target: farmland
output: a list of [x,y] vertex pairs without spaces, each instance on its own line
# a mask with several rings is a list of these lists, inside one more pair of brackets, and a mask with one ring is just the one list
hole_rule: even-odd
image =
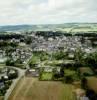
[[75,97],[73,93],[74,87],[73,85],[69,85],[61,83],[61,82],[45,81],[46,82],[42,81],[38,81],[38,79],[36,78],[23,77],[19,82],[10,96],[8,100],[75,100]]
[[3,98],[4,97],[0,96],[0,100],[3,100]]
[[88,85],[89,89],[91,89],[95,91],[97,94],[97,77],[90,77],[86,78],[88,79]]
[[[76,25],[70,25],[59,28],[55,27],[61,31],[47,31],[49,30],[43,31],[33,31],[29,32],[29,31],[21,33],[19,36],[16,32],[15,36],[10,34],[6,35],[1,34],[1,45],[2,47],[0,51],[1,61],[2,62],[2,58],[7,58],[7,61],[4,61],[4,63],[1,63],[0,66],[1,69],[4,66],[18,67],[23,72],[19,71],[22,75],[22,77],[20,81],[14,86],[14,90],[10,88],[12,91],[11,90],[11,95],[6,97],[10,98],[7,100],[75,100],[75,96],[74,95],[81,97],[88,96],[86,97],[90,97],[87,94],[88,91],[88,87],[94,90],[97,92],[95,80],[97,80],[95,78],[91,78],[91,76],[96,77],[97,75],[97,25],[80,25],[74,24]],[[6,84],[4,84],[2,76],[1,76],[1,93],[2,91],[2,87]],[[75,90],[82,90],[84,91],[83,96],[81,93],[77,94]],[[88,82],[88,86],[87,88],[87,84],[85,84],[87,81],[87,77],[89,77]],[[1,75],[2,75],[2,71],[1,71]],[[20,77],[20,75],[17,76]]]

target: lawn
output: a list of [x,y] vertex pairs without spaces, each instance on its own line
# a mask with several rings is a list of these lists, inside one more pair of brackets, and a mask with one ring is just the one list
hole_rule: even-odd
[[78,81],[79,79],[79,77],[76,71],[75,70],[65,69],[64,72],[65,76],[71,76],[71,77],[74,81]]
[[41,75],[40,81],[41,80],[52,80],[52,76],[54,75],[50,72],[43,72]]
[[73,75],[77,73],[73,70],[65,69],[64,71],[65,75]]
[[73,93],[74,90],[74,86],[72,85],[64,84],[61,82],[45,81],[38,81],[38,79],[37,78],[25,77],[26,78],[22,78],[19,82],[10,96],[8,100],[75,100],[75,97]]
[[61,64],[64,64],[64,60],[53,60],[51,61],[45,61],[44,65],[46,66],[48,66],[46,65],[55,67]]

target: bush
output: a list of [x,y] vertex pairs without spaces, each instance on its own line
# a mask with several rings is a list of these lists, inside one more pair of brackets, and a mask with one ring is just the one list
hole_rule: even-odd
[[73,81],[72,76],[65,76],[65,82],[68,83],[72,83]]
[[9,66],[14,66],[15,63],[13,63],[15,62],[9,59],[6,61],[6,65]]
[[88,88],[87,83],[87,79],[83,77],[81,80],[81,86],[83,89],[87,89]]

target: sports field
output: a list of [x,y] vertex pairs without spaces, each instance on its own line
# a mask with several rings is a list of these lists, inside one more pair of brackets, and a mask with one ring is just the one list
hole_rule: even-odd
[[44,81],[38,81],[38,79],[36,78],[23,77],[19,82],[12,93],[9,98],[9,100],[75,100],[75,97],[72,91],[74,90],[74,87],[71,85],[63,84],[62,82],[58,82]]

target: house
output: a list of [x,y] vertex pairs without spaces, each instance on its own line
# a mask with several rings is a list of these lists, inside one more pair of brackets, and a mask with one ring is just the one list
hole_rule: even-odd
[[38,77],[39,75],[39,69],[28,69],[25,73],[26,76],[31,77]]
[[4,82],[0,82],[0,89],[3,89],[5,87]]
[[85,96],[85,90],[81,89],[77,88],[79,89],[77,89],[73,91],[76,96],[76,99],[79,100],[89,100],[89,98]]
[[68,58],[73,59],[74,58],[74,54],[73,53],[69,53]]
[[53,68],[51,67],[44,67],[44,72],[52,72],[53,70]]

